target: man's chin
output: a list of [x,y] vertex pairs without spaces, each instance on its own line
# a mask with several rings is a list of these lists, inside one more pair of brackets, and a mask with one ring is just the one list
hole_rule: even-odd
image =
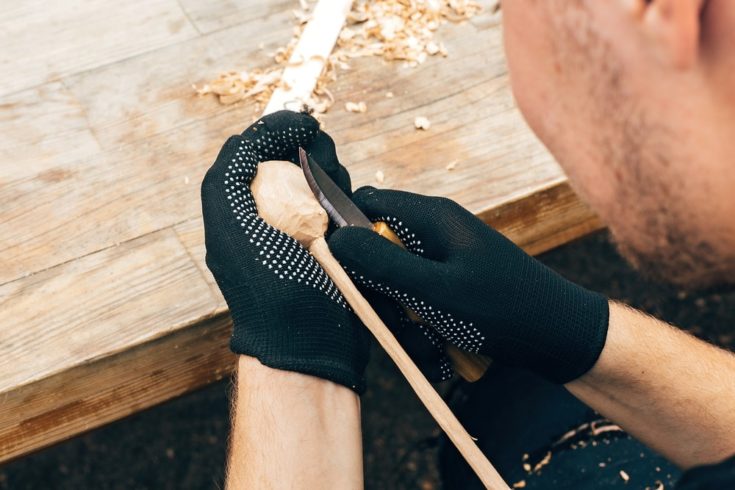
[[668,246],[651,247],[645,250],[634,247],[625,241],[617,238],[613,235],[613,240],[619,253],[623,256],[630,265],[644,277],[652,281],[673,285],[682,290],[689,291],[698,291],[706,289],[731,290],[735,287],[735,262],[724,260],[718,260],[717,256],[709,245],[702,242],[691,248]]

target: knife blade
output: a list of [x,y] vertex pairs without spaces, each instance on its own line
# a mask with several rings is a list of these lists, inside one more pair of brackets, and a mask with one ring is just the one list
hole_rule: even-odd
[[[338,227],[355,226],[370,229],[399,246],[405,248],[399,237],[385,222],[372,223],[367,217],[352,201],[321,167],[303,148],[299,147],[299,161],[306,180],[315,197]],[[477,381],[483,375],[490,363],[489,359],[480,355],[465,352],[447,342],[445,346],[445,351],[451,360],[456,371],[469,382]],[[403,305],[406,313],[411,320],[418,323],[424,322],[415,312]]]
[[373,230],[375,226],[367,217],[352,201],[311,156],[307,155],[306,151],[299,147],[299,161],[307,182],[314,195],[330,217],[338,227],[349,226],[361,227]]

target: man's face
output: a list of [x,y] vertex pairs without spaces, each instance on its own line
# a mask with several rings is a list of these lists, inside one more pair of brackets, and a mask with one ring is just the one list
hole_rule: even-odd
[[722,0],[694,6],[689,17],[677,11],[677,19],[651,10],[662,2],[639,0],[503,0],[505,42],[514,95],[530,126],[562,165],[576,190],[606,222],[622,253],[644,273],[685,286],[697,287],[735,281],[735,34],[735,2]]

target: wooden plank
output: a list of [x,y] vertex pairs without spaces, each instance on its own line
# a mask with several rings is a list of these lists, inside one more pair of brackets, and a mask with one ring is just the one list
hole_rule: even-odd
[[0,307],[3,311],[0,344],[0,393],[66,370],[71,367],[162,335],[201,318],[211,316],[216,303],[207,284],[172,230],[167,229],[125,243],[7,284],[0,286]]
[[478,217],[501,232],[531,255],[536,255],[603,228],[602,224],[596,215],[588,206],[581,202],[565,181],[534,193],[496,207],[477,213]]
[[0,14],[0,44],[3,48],[3,55],[0,59],[0,73],[4,74],[0,82],[0,96],[55,80],[67,75],[118,61],[137,54],[197,36],[197,31],[189,22],[175,0],[134,0],[122,2],[111,2],[107,0],[69,0],[62,2],[50,2],[42,0],[28,0],[21,2],[4,2]]
[[[290,12],[253,27],[239,27],[182,43],[70,78],[66,83],[82,107],[82,113],[106,151],[66,163],[85,141],[83,137],[78,138],[80,144],[59,144],[45,161],[53,164],[29,166],[0,166],[0,199],[13,204],[0,217],[0,249],[5,267],[0,268],[0,284],[194,217],[200,214],[198,185],[225,138],[249,125],[255,113],[252,107],[239,106],[224,108],[211,97],[202,98],[195,96],[190,84],[207,71],[199,67],[202,59],[209,60],[212,75],[227,65],[237,66],[250,56],[265,64],[267,57],[265,52],[252,44],[250,36],[260,33],[275,45],[290,37]],[[50,123],[25,117],[22,106],[12,110],[7,123],[22,119],[29,134],[51,135]],[[42,104],[37,111],[54,108],[48,104]]]
[[[102,0],[29,14],[23,6],[6,7],[0,15],[0,28],[29,16],[54,35],[63,21],[69,28],[98,21],[99,27],[82,27],[79,40],[59,35],[52,53],[70,60],[36,65],[10,60],[19,72],[19,86],[41,85],[0,99],[7,109],[0,117],[0,155],[13,165],[0,165],[0,202],[7,203],[0,214],[0,389],[0,460],[14,457],[193,389],[224,374],[233,364],[227,353],[226,306],[205,265],[198,185],[226,137],[245,128],[256,113],[253,105],[220,106],[212,99],[193,96],[190,83],[204,81],[223,69],[250,68],[268,63],[267,51],[291,38],[291,0],[266,5],[248,0],[182,1],[184,8],[205,36],[196,36],[188,26],[168,36],[166,23],[183,15],[174,0],[118,5]],[[373,59],[360,60],[331,87],[339,103],[323,118],[356,185],[371,183],[378,168],[386,174],[385,186],[452,197],[534,254],[600,227],[595,217],[575,197],[558,166],[525,126],[510,95],[499,29],[488,13],[465,24],[444,26],[437,34],[450,50],[449,59],[431,58],[415,70]],[[48,40],[29,45],[26,37],[8,42],[14,53],[26,49],[31,60],[42,60]],[[97,17],[101,8],[107,15],[141,23],[140,27],[118,26]],[[346,113],[342,107],[345,101],[367,101],[367,114]],[[415,131],[412,119],[420,114],[432,120],[431,130]],[[456,170],[448,171],[445,165],[457,160]],[[99,29],[116,31],[108,36]]]
[[232,356],[227,354],[229,324],[223,317],[213,318],[216,302],[203,278],[172,230],[166,229],[0,287],[0,307],[3,311],[0,344],[0,400],[0,461],[4,460],[110,421],[222,377],[232,363]]
[[0,393],[0,463],[2,463],[69,438],[222,379],[234,369],[236,358],[228,349],[228,341],[231,331],[231,322],[227,316],[221,315],[134,346],[106,357],[95,358],[66,372],[52,375],[7,393]]
[[[217,120],[208,123],[204,121],[227,112],[233,112],[241,119],[236,129],[243,130],[257,114],[252,105],[222,106],[213,96],[199,97],[193,92],[192,83],[201,86],[222,71],[251,69],[272,64],[271,52],[291,38],[292,15],[288,9],[246,26],[240,25],[135,57],[67,78],[64,82],[84,107],[89,124],[104,148],[115,149],[187,125],[199,123],[217,125]],[[209,6],[210,2],[201,2],[201,6]]]
[[62,177],[58,172],[54,172],[53,167],[99,152],[100,148],[88,125],[84,109],[76,98],[59,82],[53,82],[44,85],[0,98],[0,161],[6,162],[0,175],[0,185],[8,185],[10,181],[32,175],[41,174],[43,180],[55,180]]
[[[184,127],[174,134],[163,134],[136,145],[128,145],[119,150],[101,154],[70,164],[53,167],[55,179],[45,179],[43,173],[0,187],[0,201],[11,204],[0,216],[0,252],[4,263],[0,271],[0,284],[39,271],[183,221],[200,214],[199,185],[221,144],[230,132],[193,125]],[[217,121],[224,126],[239,126],[237,115],[231,112],[219,115]]]
[[[498,30],[466,24],[441,30],[452,54],[448,59],[431,59],[417,70],[403,69],[400,64],[385,64],[376,59],[363,60],[342,77],[335,90],[340,101],[369,96],[369,117],[346,114],[339,108],[325,118],[358,184],[372,182],[376,168],[383,168],[389,185],[425,193],[441,193],[455,199],[475,212],[561,179],[561,171],[528,132],[514,108],[507,85]],[[195,186],[187,193],[172,192],[181,185],[155,174],[170,171],[165,152],[184,140],[190,152],[175,152],[167,158],[175,162],[182,178],[196,183],[206,165],[199,155],[213,155],[225,136],[246,126],[252,113],[247,106],[220,108],[211,98],[197,99],[188,92],[192,74],[201,74],[201,68],[193,69],[201,59],[216,59],[222,52],[210,46],[236,46],[248,44],[241,36],[252,31],[238,27],[207,37],[206,41],[194,40],[75,77],[69,82],[72,92],[83,102],[94,131],[106,147],[125,148],[95,164],[91,181],[85,174],[74,187],[86,195],[119,197],[120,186],[111,181],[136,180],[124,194],[134,198],[120,215],[99,217],[99,208],[121,210],[104,199],[102,203],[76,199],[72,207],[66,190],[62,190],[69,223],[80,228],[73,243],[66,243],[62,250],[50,248],[59,229],[56,222],[45,220],[47,210],[33,202],[19,202],[19,215],[30,213],[33,226],[25,229],[10,219],[7,237],[11,266],[0,280],[8,280],[134,237],[197,215]],[[26,184],[22,193],[50,203],[57,201],[56,186]],[[418,132],[412,127],[413,116],[420,111],[434,120],[433,129],[425,133]],[[265,32],[284,32],[290,12],[271,16],[273,25],[263,21]],[[170,76],[154,67],[165,66],[168,59],[180,59]],[[474,68],[482,63],[484,56],[501,59],[480,72]],[[455,159],[461,161],[456,172],[446,172],[446,163]],[[389,79],[397,96],[393,99],[383,97]],[[452,87],[450,94],[437,97],[437,86]],[[141,186],[152,191],[146,199],[139,199]],[[489,47],[480,55],[472,47],[480,43]],[[115,91],[119,85],[131,86],[116,97]],[[139,223],[139,215],[151,216],[147,223]],[[427,161],[417,161],[415,155],[428,155]],[[150,198],[155,191],[157,185],[160,199]],[[112,80],[125,80],[131,83],[115,84]]]
[[192,260],[200,270],[205,280],[209,286],[216,303],[214,314],[220,314],[227,313],[227,305],[218,287],[214,278],[206,265],[205,260],[206,250],[204,240],[204,233],[201,216],[179,224],[174,227],[174,231],[181,242],[188,252]]
[[[181,7],[200,32],[208,33],[238,25],[246,24],[253,25],[270,22],[273,16],[281,16],[283,12],[288,12],[292,18],[291,11],[299,8],[299,4],[292,0],[273,0],[266,2],[255,2],[247,0],[214,0],[203,2],[196,0],[180,0]],[[262,43],[259,37],[252,36],[250,42]]]

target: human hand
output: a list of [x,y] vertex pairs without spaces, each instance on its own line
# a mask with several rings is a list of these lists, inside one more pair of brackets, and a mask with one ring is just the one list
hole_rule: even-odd
[[258,215],[250,187],[260,162],[271,160],[298,161],[298,146],[304,147],[344,191],[350,194],[350,177],[339,163],[331,137],[319,130],[318,121],[306,114],[282,111],[261,118],[240,135],[229,137],[204,179],[201,191],[207,255],[206,262],[226,300],[233,318],[234,328],[230,346],[235,353],[256,357],[267,366],[309,374],[334,381],[361,393],[365,388],[364,373],[369,351],[369,333],[347,306],[343,297],[323,270],[308,252],[295,240],[264,222]]
[[[582,375],[594,365],[605,343],[608,321],[608,304],[606,298],[569,282],[524,252],[510,241],[451,200],[403,192],[365,187],[355,192],[352,199],[372,221],[386,221],[406,245],[406,251],[369,230],[358,228],[341,228],[330,236],[329,245],[334,255],[359,284],[383,293],[413,310],[444,339],[467,351],[488,355],[498,362],[529,369],[557,383],[565,383]],[[441,352],[441,343],[431,342],[433,351]]]

